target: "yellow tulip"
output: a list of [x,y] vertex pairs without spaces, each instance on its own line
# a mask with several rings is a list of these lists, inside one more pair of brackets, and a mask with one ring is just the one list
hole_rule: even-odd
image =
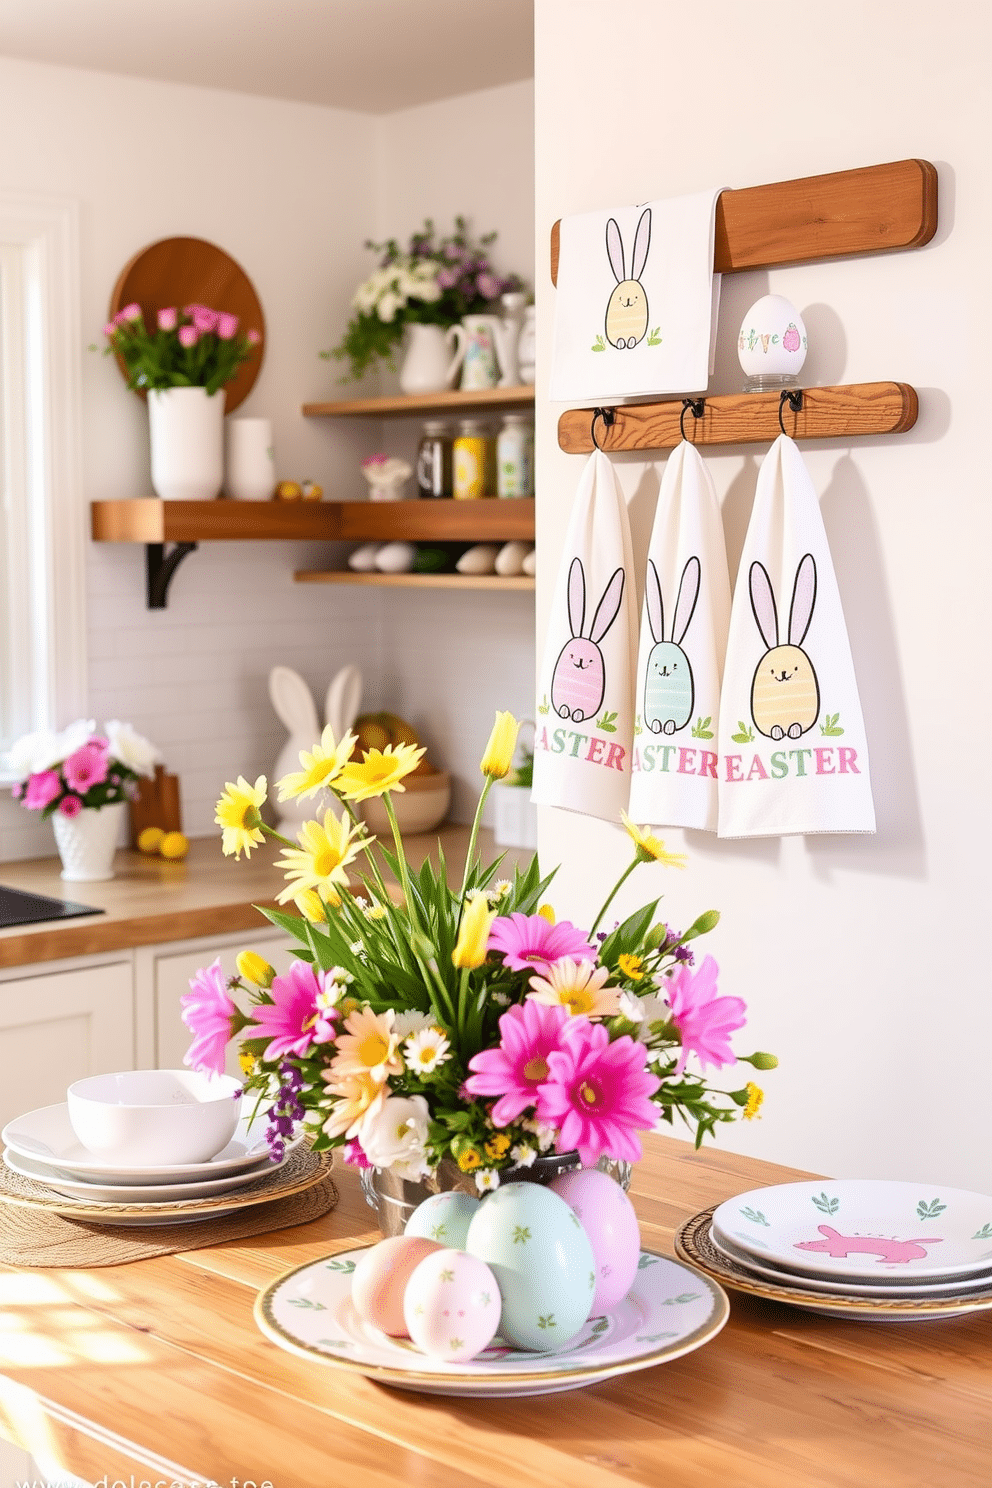
[[479,768],[483,774],[495,780],[503,779],[509,772],[515,751],[520,724],[510,712],[501,712],[497,711],[493,728]]
[[472,969],[482,965],[486,957],[488,940],[495,913],[490,909],[486,895],[479,893],[470,899],[463,910],[457,942],[452,954],[452,962],[457,969]]
[[263,957],[252,951],[243,951],[236,957],[236,965],[239,975],[245,980],[260,988],[267,989],[271,986],[276,974],[275,970]]

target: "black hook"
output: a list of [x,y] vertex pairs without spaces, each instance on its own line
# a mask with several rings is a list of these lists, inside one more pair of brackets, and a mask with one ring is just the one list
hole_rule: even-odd
[[680,434],[682,439],[686,440],[684,421],[687,412],[691,409],[693,416],[697,420],[703,416],[705,401],[702,397],[697,399],[683,398],[682,403],[682,410],[680,416]]
[[601,407],[594,410],[590,430],[592,441],[595,448],[602,449],[596,438],[595,427],[597,418],[602,418],[604,425],[608,428],[612,427],[616,420],[616,410],[612,408],[607,408]]
[[783,417],[783,409],[787,400],[793,412],[799,413],[803,406],[803,393],[802,389],[791,390],[786,388],[781,392],[778,410],[778,419],[783,436],[788,432],[784,429]]

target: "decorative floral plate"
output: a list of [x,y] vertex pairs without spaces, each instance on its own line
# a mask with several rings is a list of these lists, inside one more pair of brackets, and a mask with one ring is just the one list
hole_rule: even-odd
[[813,1288],[811,1283],[792,1287],[762,1279],[745,1265],[722,1256],[714,1247],[711,1236],[711,1220],[715,1211],[711,1208],[697,1214],[678,1230],[675,1241],[676,1254],[724,1285],[739,1291],[825,1316],[887,1322],[933,1320],[992,1308],[992,1285],[974,1292],[947,1297],[889,1298],[887,1291],[871,1297],[840,1296]]
[[[244,1172],[267,1164],[270,1160],[261,1117],[249,1120],[254,1113],[252,1106],[241,1118],[234,1136],[226,1147],[205,1163],[123,1169],[114,1163],[101,1161],[79,1143],[69,1121],[67,1104],[62,1103],[35,1110],[12,1120],[3,1128],[0,1139],[13,1152],[59,1169],[63,1174],[111,1184],[149,1184],[191,1182]],[[287,1148],[302,1140],[299,1136]]]
[[871,1280],[880,1275],[897,1275],[906,1281],[950,1277],[987,1269],[992,1263],[992,1197],[945,1187],[897,1181],[869,1180],[818,1181],[780,1185],[749,1191],[719,1205],[713,1213],[713,1231],[719,1239],[791,1271]]
[[269,1338],[290,1352],[366,1376],[381,1383],[421,1393],[486,1397],[514,1397],[562,1392],[663,1363],[701,1347],[722,1329],[729,1314],[729,1302],[721,1287],[701,1273],[652,1252],[641,1251],[639,1271],[628,1297],[607,1315],[590,1318],[572,1342],[554,1353],[542,1354],[492,1346],[467,1364],[436,1362],[420,1352],[408,1339],[393,1339],[360,1319],[351,1302],[351,1277],[363,1247],[298,1267],[270,1283],[259,1295],[254,1308],[256,1323]]

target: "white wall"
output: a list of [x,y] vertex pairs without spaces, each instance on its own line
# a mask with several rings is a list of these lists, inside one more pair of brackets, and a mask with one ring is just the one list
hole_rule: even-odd
[[[691,854],[686,874],[643,868],[624,891],[623,911],[663,891],[670,920],[681,927],[705,906],[724,911],[710,946],[722,966],[721,988],[748,1000],[751,1020],[742,1045],[778,1051],[782,1068],[767,1077],[764,1119],[720,1133],[725,1145],[826,1173],[916,1178],[989,1190],[987,1111],[992,1026],[985,952],[991,812],[982,757],[989,735],[987,576],[992,520],[987,494],[988,430],[978,373],[992,329],[987,283],[989,122],[985,74],[992,24],[985,10],[904,0],[783,11],[718,0],[679,27],[653,0],[624,0],[610,9],[610,28],[637,41],[626,69],[605,61],[604,6],[587,0],[537,0],[536,13],[539,548],[538,645],[543,634],[579,461],[556,447],[557,406],[545,399],[554,297],[547,270],[547,233],[562,214],[688,192],[713,183],[738,187],[920,155],[936,163],[940,178],[940,227],[924,250],[724,278],[718,365],[711,393],[741,389],[733,342],[746,306],[769,290],[789,295],[804,315],[812,345],[802,379],[810,383],[903,379],[920,389],[920,420],[909,435],[802,447],[818,491],[842,593],[868,728],[878,835],[724,843],[705,833],[665,831],[665,840]],[[541,852],[546,866],[561,860],[557,908],[582,920],[628,857],[629,842],[618,828],[548,809],[541,814]],[[732,574],[741,550],[761,449],[706,450],[723,507]],[[639,554],[645,550],[663,462],[618,459]]]
[[[268,341],[259,379],[239,413],[272,417],[280,477],[317,479],[330,497],[360,499],[367,493],[358,466],[374,434],[365,424],[302,418],[302,401],[341,396],[334,368],[316,355],[341,337],[354,287],[372,266],[362,242],[386,228],[405,235],[433,210],[443,220],[459,209],[498,229],[528,279],[532,272],[532,153],[527,84],[496,90],[482,110],[469,99],[389,118],[0,59],[0,136],[19,144],[2,152],[0,188],[75,198],[80,203],[82,316],[86,340],[99,341],[113,284],[123,264],[142,246],[170,235],[197,235],[225,247],[253,279],[266,315]],[[474,770],[496,706],[522,706],[532,671],[533,601],[513,594],[505,611],[489,599],[400,597],[369,590],[293,585],[293,569],[326,565],[327,551],[312,543],[206,543],[177,570],[165,611],[145,609],[143,547],[87,543],[89,708],[98,721],[123,716],[156,742],[181,781],[185,827],[193,835],[213,835],[213,805],[225,779],[269,771],[285,735],[267,700],[267,673],[276,661],[298,668],[321,700],[334,669],[356,661],[367,678],[367,703],[411,711],[424,725],[439,760],[465,776]],[[126,388],[112,362],[81,347],[86,501],[150,494],[146,408]],[[51,852],[51,833],[0,794],[0,859]],[[492,639],[506,622],[513,638],[499,651],[491,688],[465,686],[464,651],[473,632]],[[517,191],[506,188],[499,152],[507,135],[521,159]]]

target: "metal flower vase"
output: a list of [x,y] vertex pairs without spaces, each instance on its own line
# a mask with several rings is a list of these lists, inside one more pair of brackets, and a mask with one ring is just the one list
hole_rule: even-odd
[[[472,1175],[463,1173],[451,1159],[444,1159],[429,1179],[413,1182],[399,1178],[388,1170],[371,1167],[360,1170],[361,1186],[367,1202],[375,1210],[381,1234],[387,1238],[402,1234],[409,1219],[417,1207],[434,1193],[458,1190],[480,1197]],[[547,1184],[560,1175],[580,1169],[583,1165],[576,1151],[561,1154],[551,1153],[537,1157],[531,1166],[507,1169],[500,1173],[500,1184],[524,1182]],[[616,1180],[626,1192],[630,1184],[633,1169],[629,1163],[604,1158],[596,1165]]]

